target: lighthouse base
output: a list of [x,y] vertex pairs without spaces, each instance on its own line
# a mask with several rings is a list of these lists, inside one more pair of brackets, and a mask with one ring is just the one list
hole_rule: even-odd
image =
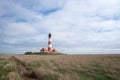
[[40,53],[58,53],[58,50],[56,49],[48,50],[50,49],[47,50],[46,48],[42,48],[40,51]]

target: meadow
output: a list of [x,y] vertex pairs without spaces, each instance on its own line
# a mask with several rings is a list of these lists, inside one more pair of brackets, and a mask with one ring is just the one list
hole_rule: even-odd
[[94,54],[89,55],[86,54],[82,55],[0,55],[0,80],[38,80],[36,79],[25,78],[19,74],[19,71],[23,69],[19,69],[19,65],[14,62],[11,57],[12,56],[16,57],[19,60],[26,64],[27,68],[34,70],[34,72],[35,72],[39,73],[42,78],[40,79],[43,80],[120,80],[120,54]]

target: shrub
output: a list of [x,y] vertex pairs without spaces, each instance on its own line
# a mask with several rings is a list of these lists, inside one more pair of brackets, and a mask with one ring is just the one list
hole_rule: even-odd
[[31,52],[25,52],[25,56],[27,54],[34,54]]

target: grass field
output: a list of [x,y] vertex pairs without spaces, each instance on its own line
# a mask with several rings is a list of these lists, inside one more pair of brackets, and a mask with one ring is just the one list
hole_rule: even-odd
[[97,54],[95,55],[0,55],[0,80],[26,80],[19,73],[18,65],[16,65],[14,61],[11,58],[11,56],[13,56],[20,60],[20,61],[25,62],[25,63],[29,69],[33,69],[34,71],[39,73],[44,78],[41,80],[120,80],[120,54],[111,54],[101,55]]

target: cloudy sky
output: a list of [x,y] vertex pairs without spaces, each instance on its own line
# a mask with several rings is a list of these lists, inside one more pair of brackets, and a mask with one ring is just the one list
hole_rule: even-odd
[[120,0],[0,0],[0,53],[23,53],[27,51],[37,52],[38,51],[43,47],[47,47],[48,33],[52,33],[53,48],[57,48],[60,52],[77,54],[77,53],[81,54],[88,53],[86,54],[97,53],[120,53]]

